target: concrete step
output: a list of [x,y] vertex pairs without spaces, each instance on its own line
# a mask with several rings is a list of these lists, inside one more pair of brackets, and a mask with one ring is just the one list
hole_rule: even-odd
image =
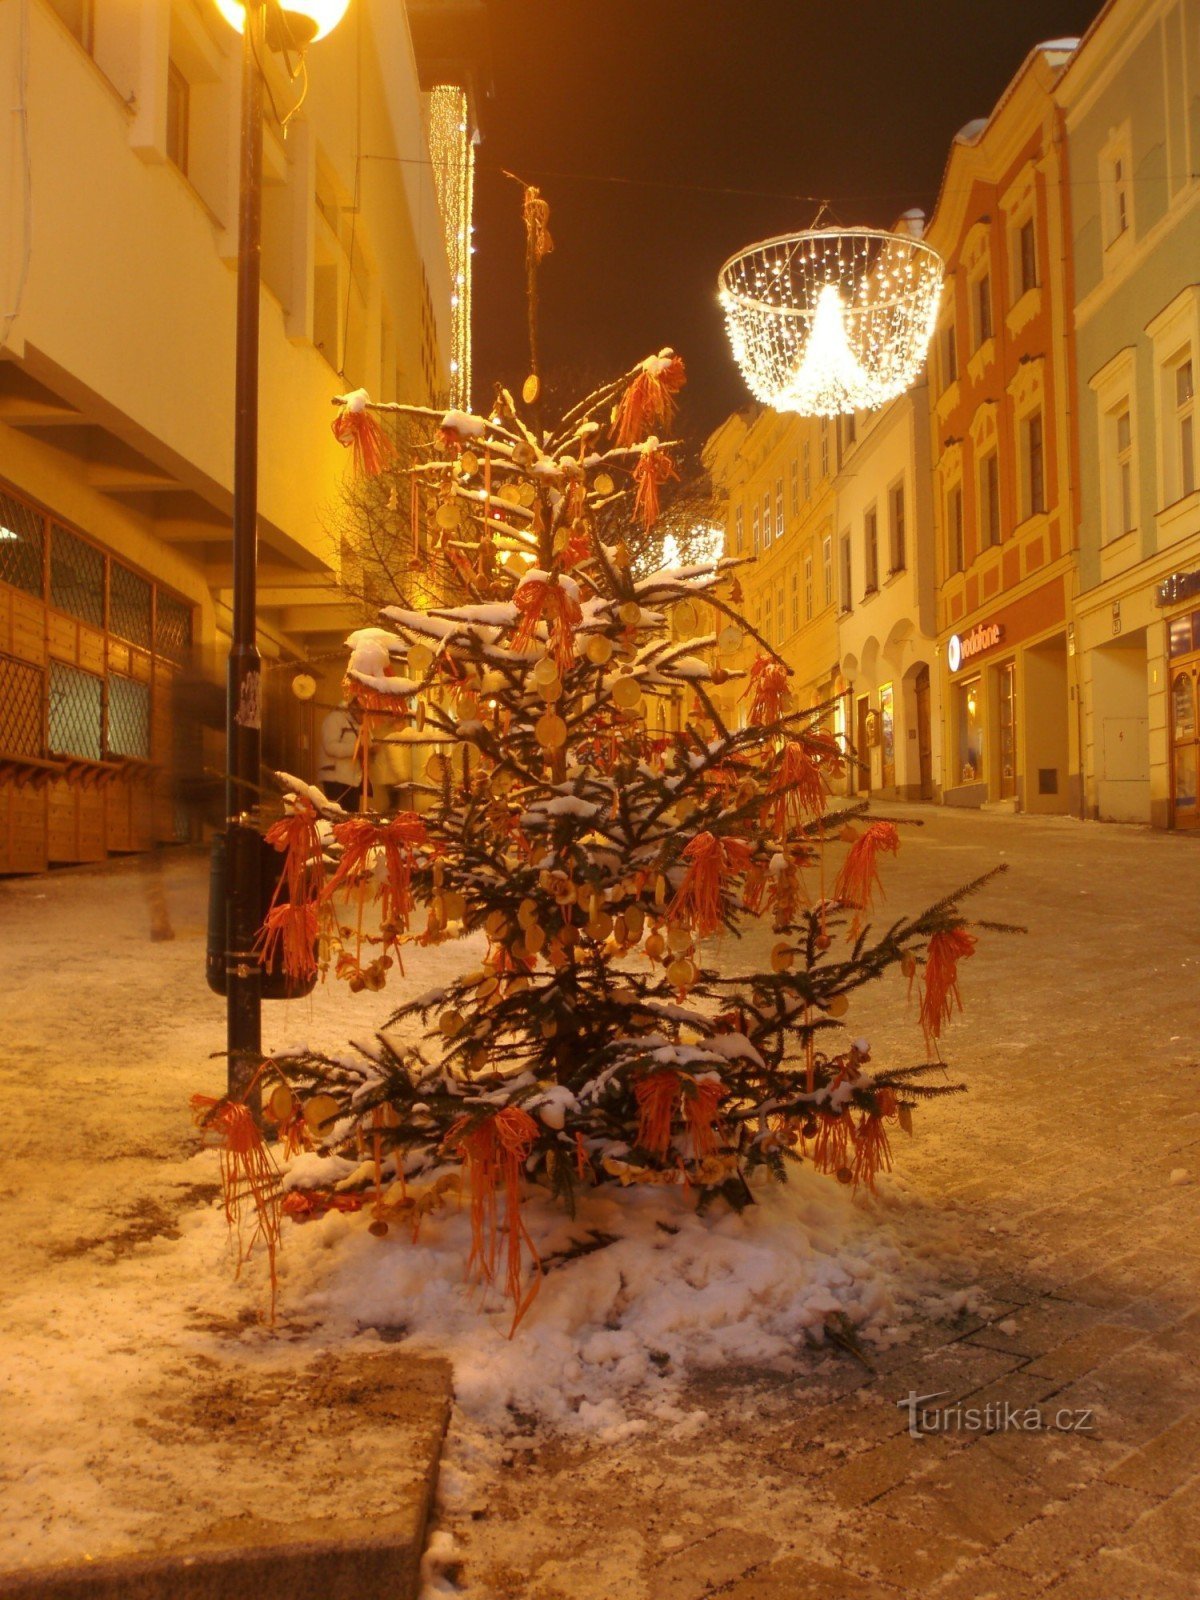
[[[232,1511],[187,1545],[173,1546],[166,1526],[151,1549],[78,1564],[0,1573],[2,1600],[374,1600],[416,1600],[426,1528],[453,1394],[448,1363],[394,1352],[324,1355],[269,1386],[270,1426],[255,1427],[254,1396],[234,1444],[256,1489],[252,1505],[240,1496],[236,1463],[226,1487]],[[311,1516],[312,1466],[306,1466],[305,1439],[322,1438],[322,1472],[328,1474],[328,1440],[342,1436],[347,1442],[339,1513]],[[227,1378],[223,1378],[214,1426],[227,1429],[231,1403]],[[188,1495],[188,1443],[181,1437],[178,1492],[184,1502]],[[238,1374],[248,1391],[264,1387],[261,1370]],[[368,1486],[372,1515],[361,1514]]]

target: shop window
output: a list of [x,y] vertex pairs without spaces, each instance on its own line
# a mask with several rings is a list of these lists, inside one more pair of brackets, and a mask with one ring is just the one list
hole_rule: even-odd
[[993,450],[982,460],[980,468],[980,500],[982,541],[985,547],[997,545],[1001,542],[999,472],[997,451]]
[[150,755],[150,686],[117,674],[110,674],[108,680],[108,708],[106,750],[108,756],[148,760]]
[[895,745],[894,704],[893,687],[890,683],[881,686],[879,693],[881,767],[881,781],[884,788],[895,787],[896,778]]
[[1172,618],[1168,625],[1168,654],[1170,658],[1190,654],[1193,650],[1200,651],[1200,610],[1191,614]]
[[152,644],[151,615],[151,586],[149,582],[114,560],[111,564],[109,610],[109,630],[123,639],[148,651]]
[[62,662],[52,660],[49,669],[48,720],[48,746],[52,755],[100,761],[102,751],[103,679]]
[[31,595],[42,596],[44,587],[44,524],[40,515],[24,504],[0,492],[0,580]]
[[832,602],[833,594],[833,576],[832,539],[830,535],[825,535],[822,545],[824,606],[828,606]]
[[959,781],[964,785],[982,781],[984,756],[982,690],[981,678],[975,677],[955,686],[957,713]]
[[50,601],[54,607],[98,629],[104,626],[104,557],[101,551],[56,523],[51,529]]
[[878,522],[876,509],[872,508],[864,514],[864,543],[865,595],[873,594],[878,588],[879,571],[878,564]]
[[43,714],[44,674],[41,668],[9,656],[0,655],[0,754],[7,756],[28,756],[37,758],[43,756]]
[[904,484],[894,485],[889,494],[890,576],[903,571],[906,564],[906,529]]
[[1197,741],[1196,677],[1194,668],[1178,670],[1171,683],[1172,791],[1176,825],[1194,826],[1197,812],[1198,784],[1200,777],[1200,745]]
[[186,664],[191,659],[193,610],[190,605],[165,593],[161,589],[157,592],[155,615],[155,648],[158,655],[181,665]]
[[999,668],[996,675],[1000,752],[1000,798],[1010,798],[1016,795],[1016,720],[1015,663],[1009,662]]
[[805,617],[806,621],[812,621],[814,606],[813,569],[813,560],[811,554],[806,554],[804,561],[804,585]]

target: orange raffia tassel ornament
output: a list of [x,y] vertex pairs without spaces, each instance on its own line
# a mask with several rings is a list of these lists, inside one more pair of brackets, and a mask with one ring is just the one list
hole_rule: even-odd
[[[511,1338],[539,1290],[542,1273],[541,1262],[521,1215],[521,1174],[539,1130],[536,1121],[520,1108],[510,1105],[474,1123],[470,1114],[459,1119],[448,1131],[443,1146],[455,1149],[466,1168],[471,1198],[472,1249],[467,1272],[477,1271],[488,1284],[494,1281],[500,1252],[500,1231],[496,1189],[503,1187],[507,1238],[506,1292],[515,1309],[509,1334]],[[529,1289],[522,1289],[523,1247],[528,1247],[536,1272]]]
[[726,1087],[715,1078],[696,1079],[671,1069],[667,1069],[646,1075],[635,1082],[634,1091],[638,1106],[638,1123],[637,1144],[652,1155],[665,1156],[670,1148],[672,1122],[678,1104],[691,1139],[692,1158],[699,1160],[712,1155],[716,1151],[718,1137],[717,1108],[727,1092]]
[[899,847],[899,834],[894,824],[881,821],[870,824],[850,847],[836,880],[834,890],[836,898],[845,905],[865,910],[872,905],[875,887],[879,886],[882,893],[878,870],[877,858],[880,853],[897,854]]
[[788,739],[768,786],[768,793],[772,798],[764,810],[777,838],[785,838],[790,828],[802,828],[808,819],[819,817],[826,808],[826,785],[822,771],[805,743],[797,739]]
[[894,1095],[889,1090],[881,1090],[878,1095],[878,1112],[864,1112],[854,1136],[853,1184],[856,1188],[862,1182],[874,1193],[876,1177],[879,1171],[890,1171],[892,1166],[891,1148],[883,1119],[894,1119],[899,1115]]
[[961,1010],[962,1003],[957,980],[958,962],[973,955],[978,940],[961,927],[944,932],[935,932],[929,940],[919,1018],[927,1043],[940,1037],[943,1026],[950,1021],[955,1005]]
[[647,532],[658,520],[661,506],[660,493],[663,484],[680,476],[667,452],[657,447],[656,441],[652,440],[641,454],[633,472],[636,488],[634,514]]
[[788,671],[783,663],[770,656],[760,654],[750,667],[748,685],[741,698],[750,698],[748,724],[756,726],[774,725],[784,714],[784,703],[787,692]]
[[[249,1108],[242,1102],[196,1094],[190,1099],[193,1116],[198,1125],[215,1130],[220,1136],[220,1171],[224,1211],[235,1251],[238,1274],[261,1237],[267,1252],[271,1293],[270,1321],[274,1323],[277,1288],[276,1258],[280,1235],[280,1186],[278,1173]],[[253,1207],[254,1225],[247,1238],[245,1223],[247,1203]]]
[[428,842],[425,824],[416,813],[403,812],[380,824],[360,815],[334,826],[334,835],[342,847],[341,859],[325,890],[325,898],[329,899],[372,869],[374,851],[382,851],[386,875],[376,893],[383,922],[397,922],[408,928],[408,914],[413,908],[411,877],[416,860],[416,848]]
[[665,433],[671,427],[677,407],[674,397],[687,381],[683,359],[670,348],[665,348],[656,355],[646,358],[624,391],[616,410],[613,425],[614,442],[620,449],[638,444],[653,432]]
[[266,834],[267,842],[286,855],[285,865],[257,940],[265,970],[273,970],[280,965],[289,981],[300,986],[317,973],[315,947],[319,930],[318,905],[323,889],[324,865],[316,810],[308,799],[297,796],[287,814],[272,825]]
[[561,672],[566,672],[574,661],[574,630],[582,619],[582,610],[578,599],[576,586],[571,579],[552,581],[543,571],[526,574],[513,596],[519,616],[511,647],[517,651],[528,651],[537,643],[537,629],[544,624],[548,633],[548,643]]
[[722,925],[721,892],[727,880],[748,871],[752,859],[750,846],[740,839],[719,839],[709,832],[702,832],[694,837],[681,854],[688,864],[683,880],[668,909],[668,921],[690,924],[702,938],[714,932]]
[[395,453],[393,445],[378,420],[369,410],[369,396],[363,388],[339,397],[341,408],[331,425],[334,436],[344,447],[352,448],[355,471],[361,475],[376,476],[392,462]]
[[853,1126],[849,1113],[821,1111],[818,1115],[818,1130],[815,1137],[812,1158],[815,1168],[824,1173],[836,1173],[848,1167],[853,1138]]

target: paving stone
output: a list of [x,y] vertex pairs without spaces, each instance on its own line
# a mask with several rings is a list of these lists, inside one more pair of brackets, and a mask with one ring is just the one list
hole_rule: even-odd
[[768,1560],[778,1547],[775,1541],[742,1527],[719,1529],[670,1553],[655,1567],[652,1577],[652,1588],[657,1600],[701,1600],[733,1581],[740,1580],[748,1570]]
[[1126,1543],[1127,1553],[1151,1566],[1160,1566],[1171,1572],[1183,1574],[1193,1579],[1200,1579],[1200,1476],[1194,1478],[1167,1499],[1160,1502],[1139,1522]]
[[978,1553],[980,1545],[947,1527],[941,1517],[930,1514],[930,1501],[911,1485],[894,1489],[871,1506],[871,1515],[844,1537],[840,1546],[850,1567],[897,1586],[923,1594],[933,1583],[951,1573],[959,1562]]
[[897,1600],[902,1592],[893,1586],[860,1577],[840,1566],[824,1565],[799,1557],[788,1557],[757,1568],[729,1588],[723,1588],[712,1600]]
[[940,1528],[971,1543],[990,1547],[1005,1539],[1041,1512],[1047,1500],[1041,1485],[998,1456],[970,1447],[934,1463],[912,1486],[929,1505],[929,1516]]
[[904,1433],[863,1450],[823,1477],[820,1487],[840,1506],[846,1508],[860,1506],[878,1498],[923,1467],[929,1454],[925,1447],[931,1445],[935,1451],[940,1441],[933,1439],[914,1440]]
[[1200,1407],[1188,1412],[1155,1437],[1106,1471],[1106,1480],[1152,1494],[1169,1495],[1195,1475],[1200,1458]]
[[1114,1354],[1143,1338],[1140,1330],[1101,1321],[1057,1344],[1031,1362],[1027,1370],[1031,1373],[1056,1379],[1062,1382],[1070,1382],[1097,1367]]
[[[1042,1590],[1046,1600],[1200,1600],[1200,1580],[1165,1572],[1117,1552],[1103,1551],[1049,1589]],[[936,1600],[944,1600],[939,1592]]]
[[1123,1537],[1151,1505],[1146,1497],[1133,1490],[1113,1485],[1092,1485],[1049,1514],[1031,1522],[994,1550],[996,1561],[1033,1577],[1042,1574],[1048,1579],[1062,1573],[1111,1544],[1125,1541]]

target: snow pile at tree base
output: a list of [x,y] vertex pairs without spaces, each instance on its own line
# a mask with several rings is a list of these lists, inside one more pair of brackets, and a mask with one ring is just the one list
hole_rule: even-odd
[[281,1258],[282,1316],[319,1326],[325,1339],[356,1331],[451,1357],[459,1405],[466,1417],[492,1431],[543,1426],[614,1440],[649,1427],[648,1417],[686,1429],[690,1419],[677,1403],[689,1373],[731,1365],[797,1370],[834,1327],[870,1351],[900,1342],[913,1318],[946,1315],[974,1307],[978,1290],[949,1290],[943,1285],[957,1248],[952,1219],[922,1212],[920,1255],[902,1246],[888,1217],[908,1212],[884,1194],[857,1197],[805,1166],[785,1185],[765,1181],[741,1215],[719,1203],[697,1216],[694,1195],[676,1188],[607,1188],[582,1194],[573,1220],[541,1190],[529,1190],[523,1215],[546,1269],[539,1293],[511,1340],[512,1306],[497,1290],[465,1280],[471,1244],[468,1208],[437,1213],[422,1223],[419,1243],[395,1226],[384,1240],[367,1233],[367,1214],[334,1213],[285,1230]]

